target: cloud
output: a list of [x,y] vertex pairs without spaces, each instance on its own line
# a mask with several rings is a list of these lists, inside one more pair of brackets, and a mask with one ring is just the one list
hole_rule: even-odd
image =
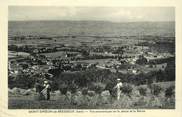
[[9,20],[103,20],[116,22],[120,22],[125,21],[123,22],[132,21],[174,21],[175,19],[175,15],[174,17],[175,12],[173,7],[48,7],[42,6],[44,7],[33,6],[21,7],[23,6],[16,7],[18,6],[10,6],[9,9]]

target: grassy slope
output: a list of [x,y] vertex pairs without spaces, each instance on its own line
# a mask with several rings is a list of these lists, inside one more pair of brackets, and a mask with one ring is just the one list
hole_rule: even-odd
[[[165,109],[166,108],[171,109],[175,108],[175,104],[173,103],[168,102],[166,107],[166,105],[161,107],[156,106],[156,105],[165,103],[166,104],[164,100],[164,97],[159,97],[151,96],[145,97],[147,96],[141,96],[141,95],[138,97],[132,94],[131,97],[129,97],[125,95],[122,94],[122,98],[120,101],[116,101],[116,99],[114,98],[112,98],[110,103],[100,103],[99,98],[95,98],[89,105],[86,101],[82,101],[85,103],[85,102],[88,104],[85,104],[75,105],[67,101],[63,95],[59,96],[54,94],[52,94],[51,99],[50,101],[40,101],[34,100],[34,96],[33,95],[27,96],[17,96],[9,95],[9,101],[8,103],[9,109],[108,109],[118,108],[122,109],[131,108],[135,108],[154,109],[161,108]],[[163,82],[159,84],[161,84],[162,88],[166,88],[170,86],[173,86],[175,82]],[[133,105],[134,101],[138,101],[138,105]],[[96,103],[94,102],[99,102],[99,103],[94,105],[94,104],[91,103]],[[145,105],[148,104],[150,105]],[[162,99],[162,103],[161,101]],[[154,103],[154,107],[153,105]]]

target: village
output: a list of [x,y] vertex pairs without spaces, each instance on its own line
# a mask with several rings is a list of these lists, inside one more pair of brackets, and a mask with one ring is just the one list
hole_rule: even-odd
[[[123,36],[114,37],[92,36],[74,36],[45,37],[37,36],[9,36],[8,51],[8,86],[9,108],[25,107],[28,108],[70,108],[70,106],[76,106],[76,108],[84,107],[95,108],[108,108],[112,107],[117,108],[133,108],[137,107],[164,108],[174,108],[174,91],[175,69],[175,42],[173,37],[139,36],[140,37],[134,36],[129,37]],[[47,81],[51,91],[45,94],[50,95],[44,97],[42,91],[41,87],[45,85]],[[120,89],[121,93],[120,96],[115,88],[117,84],[122,82],[122,86]],[[28,106],[24,104],[26,100],[31,101]],[[45,100],[50,103],[48,107],[45,106]],[[44,106],[36,106],[36,103],[42,103]],[[147,98],[150,100],[147,103]],[[156,100],[161,100],[157,102]]]
[[[167,50],[163,50],[159,46],[159,50],[153,50],[155,44],[160,42],[150,41],[143,39],[131,44],[125,45],[119,44],[123,42],[112,41],[108,38],[104,39],[93,39],[89,42],[80,42],[80,46],[76,45],[77,46],[70,45],[65,42],[61,43],[56,41],[59,40],[54,37],[44,37],[30,36],[22,37],[10,37],[8,49],[9,49],[9,55],[8,70],[9,76],[15,77],[19,74],[23,73],[32,75],[39,74],[43,74],[49,77],[53,77],[58,74],[62,72],[77,72],[86,70],[91,68],[98,69],[107,69],[114,73],[119,72],[123,74],[134,74],[147,73],[153,71],[160,71],[158,70],[164,71],[170,61],[174,61],[174,52],[170,52]],[[45,41],[43,44],[41,42],[36,45],[31,44],[23,45],[23,41],[37,40],[38,39]],[[166,41],[160,43],[175,43],[168,41],[171,39],[166,39]],[[81,37],[75,36],[70,37],[79,39]],[[64,38],[71,38],[68,36],[64,36]],[[158,45],[164,48],[164,45]],[[101,44],[97,44],[99,40]],[[52,42],[50,45],[50,40]]]

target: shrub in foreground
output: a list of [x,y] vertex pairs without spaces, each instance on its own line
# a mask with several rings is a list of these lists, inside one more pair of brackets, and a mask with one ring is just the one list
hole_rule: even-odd
[[73,84],[69,85],[69,89],[71,92],[72,93],[76,93],[76,92],[78,88],[78,87],[75,83],[71,83]]
[[135,102],[135,106],[138,107],[147,107],[150,101],[150,98],[146,96],[142,96]]
[[129,96],[122,94],[120,100],[115,100],[112,105],[112,108],[132,108],[133,102],[131,98]]
[[95,83],[91,83],[90,87],[88,88],[94,91],[99,94],[105,89],[105,84],[104,84],[100,82],[93,82]]
[[140,95],[145,96],[146,96],[147,92],[147,88],[143,87],[140,87],[138,88]]
[[112,82],[108,83],[107,82],[105,89],[106,91],[107,89],[110,93],[112,97],[116,97],[116,92],[114,88],[114,87],[116,84]]
[[68,89],[68,85],[64,84],[60,84],[62,85],[59,85],[59,89],[61,93],[65,95],[66,94]]
[[82,95],[84,95],[84,96],[88,94],[88,89],[87,88],[83,88],[82,91]]
[[154,96],[158,96],[161,92],[163,90],[162,87],[156,84],[152,84],[149,86],[151,90],[151,94],[156,95]]
[[175,94],[175,86],[172,86],[168,87],[165,91],[165,96],[169,98],[170,97],[174,96]]
[[124,84],[123,83],[123,87],[121,87],[122,93],[127,94],[125,95],[130,95],[133,89],[132,85],[130,84],[126,84],[128,83]]
[[171,98],[166,98],[163,102],[163,107],[162,108],[170,109],[174,109],[175,107],[175,97],[169,97]]
[[150,99],[150,100],[147,107],[152,108],[161,108],[162,106],[162,102],[161,98],[154,96],[153,95]]

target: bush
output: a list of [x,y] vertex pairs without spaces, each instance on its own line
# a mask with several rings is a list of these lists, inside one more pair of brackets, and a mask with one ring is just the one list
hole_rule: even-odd
[[109,91],[107,90],[103,91],[102,91],[100,95],[101,103],[104,104],[109,104],[111,101],[111,95]]
[[148,105],[147,106],[151,108],[161,108],[162,106],[162,102],[161,98],[153,96],[152,96],[149,101]]
[[[91,91],[90,93],[90,90],[88,96],[84,96],[87,98],[87,105],[89,105],[91,107],[95,107],[101,104],[100,97],[97,93],[96,95],[94,91]],[[91,94],[91,95],[90,96],[90,94]]]
[[166,98],[163,103],[163,108],[170,109],[174,109],[175,107],[175,97],[169,97],[171,98]]
[[110,93],[112,97],[117,97],[117,89],[115,88],[111,90]]
[[131,93],[133,99],[134,98],[136,97],[137,98],[141,96],[139,90],[138,91],[137,87],[133,87],[133,89]]
[[69,89],[71,92],[72,93],[76,93],[76,92],[78,88],[78,87],[75,83],[71,83],[73,84],[69,85]]
[[145,96],[141,96],[135,103],[134,106],[139,107],[144,107],[142,108],[147,107],[148,107],[148,105],[150,102],[150,97]]
[[138,89],[140,94],[143,96],[146,96],[147,92],[146,94],[147,91],[147,88],[143,87],[139,87]]
[[156,84],[152,84],[148,87],[150,87],[151,91],[152,94],[156,96],[158,96],[161,91],[163,90],[162,87]]
[[33,88],[36,80],[36,78],[31,76],[32,75],[22,73],[18,75],[15,77],[13,77],[9,76],[8,79],[8,86],[11,88],[15,87],[25,89]]
[[75,95],[74,93],[71,99],[71,103],[74,105],[83,105],[84,104],[83,100],[84,102],[83,97],[84,97],[80,91],[76,91],[78,92],[75,92]]
[[133,89],[132,85],[130,84],[123,84],[123,87],[121,89],[124,94],[130,95]]
[[83,88],[82,91],[82,95],[87,95],[88,93],[88,89],[87,88]]
[[88,96],[92,97],[96,95],[95,91],[88,91]]
[[99,94],[105,89],[105,84],[99,82],[97,83],[91,83],[91,84],[89,88]]
[[175,87],[173,86],[168,87],[165,91],[165,96],[167,97],[171,97],[175,95]]
[[71,104],[72,98],[72,93],[69,91],[67,91],[65,95],[65,102],[69,104],[70,102]]
[[59,89],[61,93],[65,95],[66,94],[68,89],[68,85],[64,84],[60,84],[62,85],[59,85]]
[[115,108],[121,109],[122,108],[128,109],[126,108],[132,108],[133,104],[133,102],[129,96],[125,95],[121,95],[121,96],[120,100],[115,100],[112,105],[113,110]]
[[112,82],[110,82],[106,84],[105,90],[109,90],[111,92],[116,84]]

